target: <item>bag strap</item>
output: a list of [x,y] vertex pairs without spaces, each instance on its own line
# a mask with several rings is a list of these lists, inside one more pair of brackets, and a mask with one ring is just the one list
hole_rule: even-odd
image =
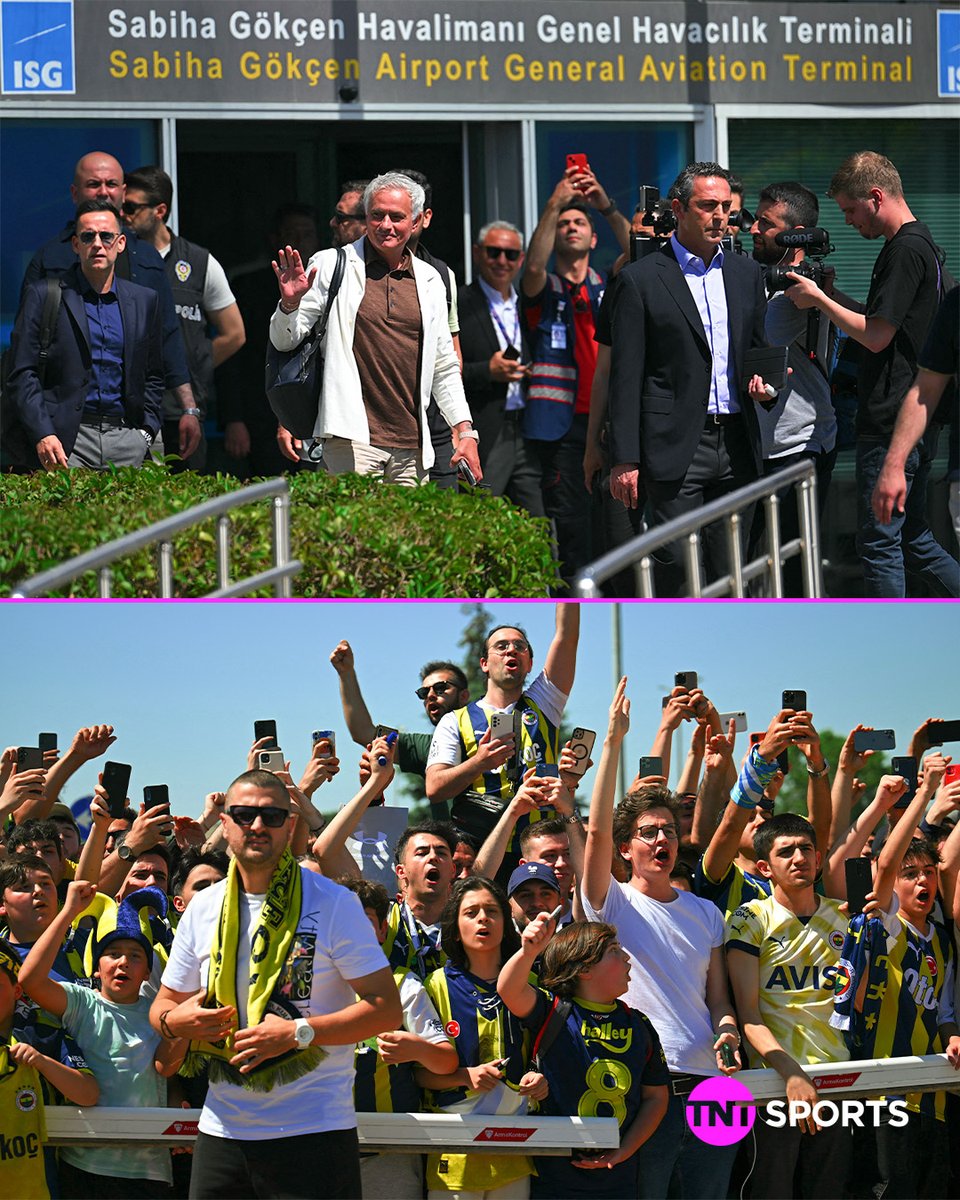
[[318,344],[324,337],[331,309],[338,294],[345,271],[345,250],[341,247],[337,247],[337,260],[328,290],[327,299],[323,314],[318,322],[316,339]]
[[555,1042],[572,1008],[572,1002],[555,995],[549,1012],[536,1038],[532,1049],[531,1060],[536,1062],[538,1067],[547,1052]]
[[47,276],[46,281],[46,292],[39,333],[39,348],[37,373],[41,388],[45,386],[46,368],[61,301],[61,289],[59,276]]

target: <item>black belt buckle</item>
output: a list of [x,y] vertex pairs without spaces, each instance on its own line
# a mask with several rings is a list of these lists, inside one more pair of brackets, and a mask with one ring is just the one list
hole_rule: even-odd
[[678,1097],[683,1097],[689,1095],[707,1077],[703,1076],[694,1075],[687,1073],[671,1073],[671,1090],[673,1094]]

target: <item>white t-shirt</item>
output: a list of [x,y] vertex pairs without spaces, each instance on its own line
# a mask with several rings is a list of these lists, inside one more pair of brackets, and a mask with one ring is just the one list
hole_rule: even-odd
[[[328,879],[302,869],[302,907],[291,956],[293,980],[310,989],[308,999],[289,998],[303,1017],[335,1012],[356,1002],[355,990],[346,981],[360,979],[389,965],[357,896]],[[258,1140],[353,1128],[357,1121],[353,1104],[354,1043],[324,1047],[328,1055],[315,1070],[293,1082],[274,1087],[271,1092],[254,1092],[233,1084],[211,1082],[199,1124],[201,1133],[241,1140]],[[194,993],[207,983],[211,946],[226,884],[224,880],[203,891],[190,903],[179,924],[162,982],[174,991]],[[249,921],[264,899],[252,896],[242,919],[246,924],[246,954],[238,954],[238,979],[249,979]],[[239,988],[241,1012],[246,998]]]
[[660,1038],[670,1071],[703,1075],[719,1075],[713,1046],[715,1036],[705,998],[707,973],[712,949],[724,945],[724,920],[716,904],[679,889],[671,903],[654,900],[627,883],[621,884],[612,879],[602,910],[595,910],[584,895],[582,901],[587,919],[605,921],[617,927],[620,943],[630,956],[631,976],[625,1002],[648,1016]]
[[[428,756],[427,765],[457,765],[463,760],[456,711],[445,714],[437,724]],[[522,694],[538,706],[550,723],[559,727],[568,697],[548,680],[545,671],[541,671],[530,686]],[[478,702],[485,713],[501,712],[512,713],[515,704],[500,708],[482,699]]]

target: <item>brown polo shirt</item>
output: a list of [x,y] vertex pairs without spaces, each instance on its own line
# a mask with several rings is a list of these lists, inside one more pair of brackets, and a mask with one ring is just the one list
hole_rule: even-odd
[[422,347],[422,322],[416,283],[407,252],[397,271],[389,270],[387,263],[366,240],[365,245],[366,278],[364,296],[357,313],[353,345],[372,445],[402,449],[419,449],[419,387]]

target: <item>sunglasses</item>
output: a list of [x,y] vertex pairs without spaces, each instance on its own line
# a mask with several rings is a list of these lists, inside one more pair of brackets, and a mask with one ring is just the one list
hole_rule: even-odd
[[266,806],[262,807],[248,806],[232,806],[226,809],[227,815],[239,826],[244,828],[251,827],[259,816],[263,825],[268,828],[280,828],[287,822],[291,815],[290,811],[277,806]]
[[432,691],[436,691],[437,695],[442,695],[455,686],[450,681],[439,681],[428,686],[422,686],[415,691],[415,695],[422,701],[426,699]]
[[346,214],[335,211],[332,215],[332,219],[337,225],[341,225],[355,221],[364,221],[364,216],[363,212]]
[[85,245],[91,245],[99,238],[103,246],[107,247],[111,246],[119,235],[118,233],[107,231],[86,230],[81,232],[77,235],[80,242]]
[[521,250],[514,248],[507,248],[485,245],[483,248],[487,258],[494,261],[501,256],[505,256],[508,262],[515,262],[520,258]]
[[123,214],[130,216],[134,215],[142,209],[153,205],[149,202],[142,202],[138,203],[127,200],[123,202],[122,207]]

